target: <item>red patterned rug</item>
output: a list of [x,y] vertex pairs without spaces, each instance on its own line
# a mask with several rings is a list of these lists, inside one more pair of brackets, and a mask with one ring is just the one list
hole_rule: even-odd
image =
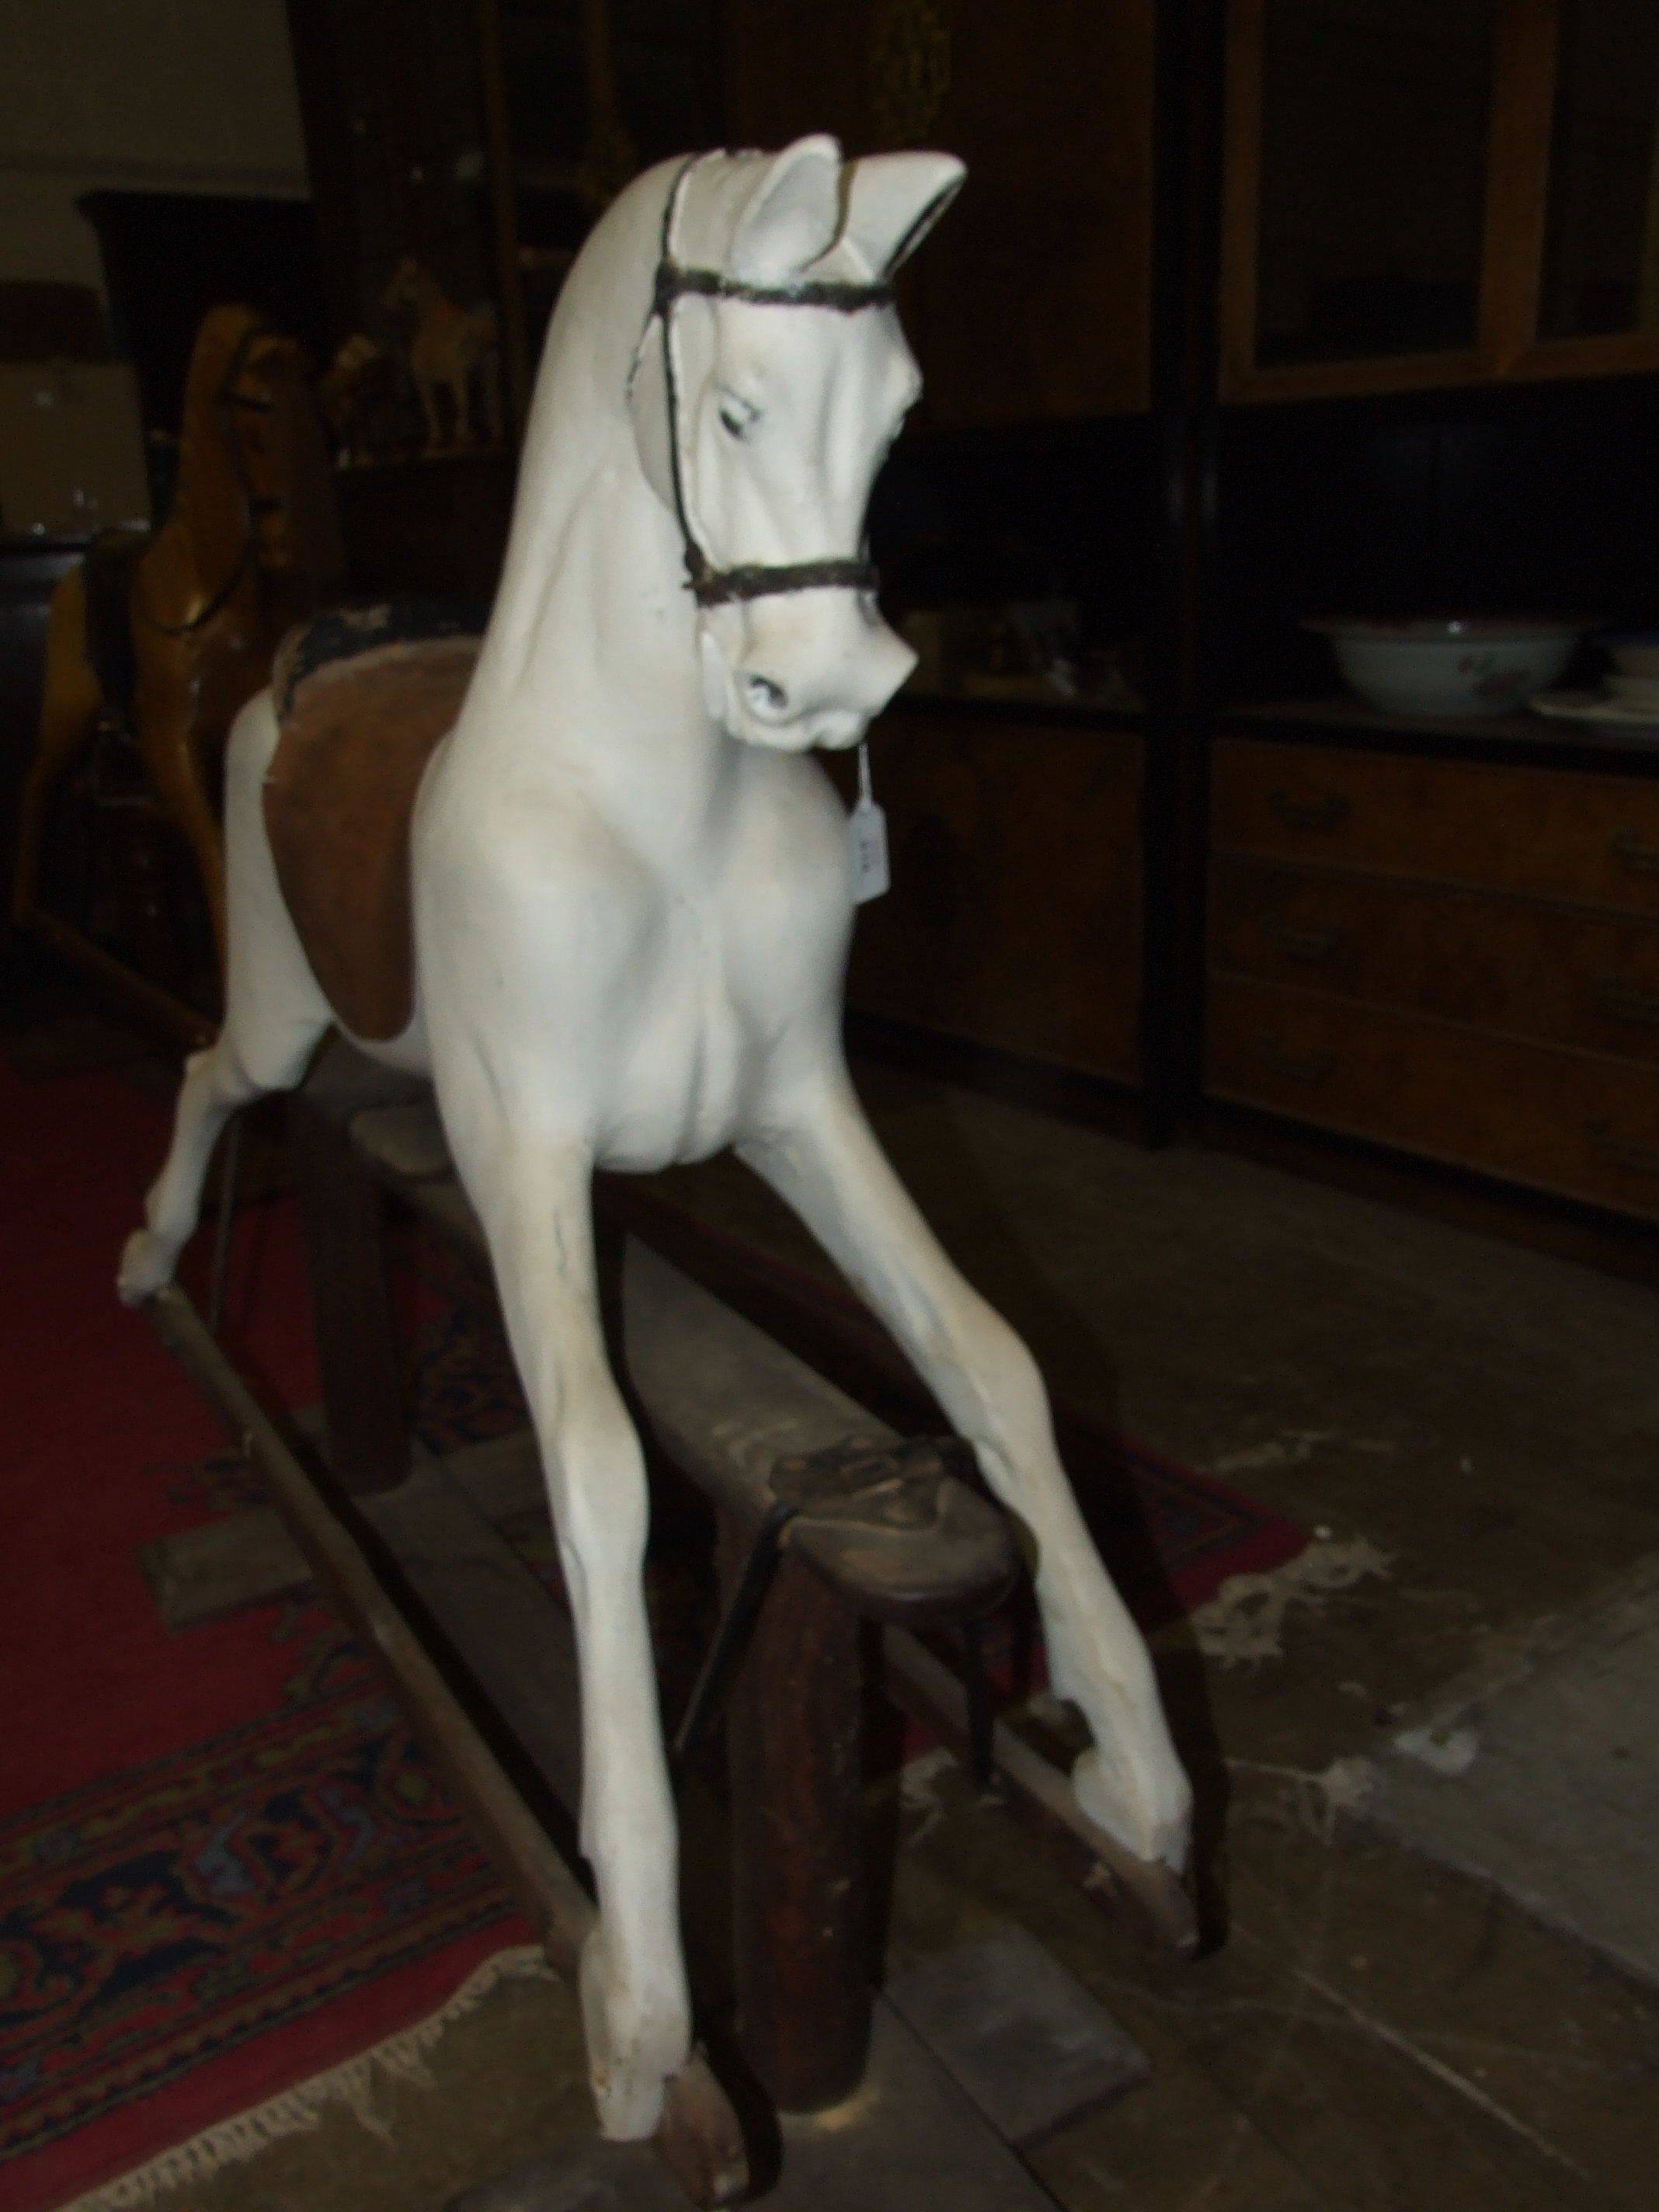
[[[6,1719],[0,1769],[0,2202],[11,2212],[48,2212],[212,2130],[230,2149],[253,2148],[262,2127],[304,2116],[295,2087],[324,2076],[331,2093],[366,2099],[377,2066],[407,2067],[439,2017],[525,1960],[528,1936],[363,1655],[316,1604],[264,1607],[175,1637],[162,1627],[137,1565],[137,1547],[246,1502],[247,1483],[209,1413],[141,1319],[120,1310],[112,1291],[114,1260],[164,1145],[167,1109],[106,1073],[24,1084],[0,1066],[0,1158],[5,1162],[5,1433],[0,1440],[0,1669]],[[289,1403],[315,1399],[290,1209],[255,1207],[239,1225],[236,1282],[240,1359]],[[145,2201],[139,2179],[103,2203]]]

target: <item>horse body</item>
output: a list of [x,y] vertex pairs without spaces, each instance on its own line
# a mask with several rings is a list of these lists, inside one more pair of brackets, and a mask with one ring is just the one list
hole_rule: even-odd
[[[641,1583],[647,1499],[640,1446],[606,1362],[598,1318],[589,1192],[595,1166],[649,1170],[732,1146],[796,1210],[902,1343],[1030,1537],[1054,1686],[1081,1705],[1097,1743],[1073,1771],[1084,1809],[1170,1880],[1185,1860],[1188,1791],[1166,1732],[1145,1649],[1093,1551],[1055,1455],[1042,1385],[1025,1347],[952,1269],[880,1152],[854,1095],[839,1046],[839,994],[853,905],[844,813],[808,749],[855,743],[910,659],[881,621],[857,545],[872,479],[918,382],[890,305],[890,273],[956,189],[961,166],[938,155],[884,155],[843,171],[833,141],[809,138],[779,156],[715,156],[636,179],[598,226],[563,290],[538,379],[503,584],[459,721],[428,764],[411,825],[416,1003],[404,1032],[364,1048],[431,1074],[454,1161],[488,1236],[511,1344],[537,1428],[576,1632],[583,1686],[583,1845],[596,1872],[601,1920],[583,1960],[582,1994],[596,2100],[608,2135],[648,2134],[690,2042],[676,1904],[676,1836]],[[244,1098],[297,1082],[331,1015],[283,903],[260,809],[277,722],[266,697],[245,711],[231,745],[231,977],[224,1036],[188,1068],[171,1153],[123,1263],[122,1294],[142,1298],[166,1279],[193,1220],[217,1128]]]

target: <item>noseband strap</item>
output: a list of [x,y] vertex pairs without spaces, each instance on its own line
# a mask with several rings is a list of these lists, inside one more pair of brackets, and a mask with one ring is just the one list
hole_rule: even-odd
[[690,590],[702,608],[820,588],[846,588],[872,594],[878,585],[878,572],[867,558],[829,557],[791,564],[743,564],[720,570],[713,565],[696,538],[686,502],[681,450],[679,398],[672,337],[673,307],[683,296],[694,295],[763,306],[818,308],[848,313],[892,304],[892,283],[807,280],[773,287],[746,283],[711,269],[684,266],[674,258],[673,235],[682,191],[700,155],[684,164],[670,191],[664,215],[660,255],[654,282],[652,315],[659,323],[666,404],[671,484]]

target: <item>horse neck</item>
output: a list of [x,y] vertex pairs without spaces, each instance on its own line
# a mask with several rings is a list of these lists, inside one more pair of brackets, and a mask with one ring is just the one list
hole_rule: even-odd
[[460,746],[514,758],[513,773],[578,774],[611,810],[653,826],[665,816],[695,823],[716,800],[733,746],[711,722],[702,699],[694,605],[686,586],[678,528],[643,476],[627,404],[627,372],[645,317],[660,210],[647,205],[647,219],[587,268],[574,271],[548,341],[528,428],[507,562],[461,733]]
[[173,507],[146,560],[147,583],[164,591],[179,619],[192,611],[184,601],[216,595],[234,574],[238,576],[233,597],[240,599],[258,590],[255,562],[245,556],[252,521],[216,396],[188,394],[181,441],[179,472]]

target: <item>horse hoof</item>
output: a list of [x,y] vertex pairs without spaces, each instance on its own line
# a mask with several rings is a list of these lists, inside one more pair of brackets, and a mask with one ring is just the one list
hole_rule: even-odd
[[173,1270],[173,1255],[164,1243],[149,1230],[135,1231],[124,1247],[117,1279],[117,1292],[121,1303],[131,1307],[143,1304],[170,1281]]
[[1190,1814],[1188,1802],[1171,1811],[1163,1824],[1143,1823],[1141,1830],[1159,1850],[1156,1856],[1138,1850],[1124,1837],[1127,1809],[1097,1749],[1081,1753],[1071,1771],[1074,1803],[1092,1832],[1091,1846],[1117,1897],[1124,1903],[1143,1934],[1158,1948],[1183,1957],[1193,1957],[1200,1944],[1197,1915],[1186,1871],[1189,1856]]
[[1137,1860],[1119,1850],[1109,1862],[1102,1861],[1115,1890],[1143,1936],[1158,1948],[1182,1959],[1192,1959],[1200,1949],[1200,1936],[1197,1911],[1188,1878],[1159,1861]]
[[746,2147],[735,2113],[701,2051],[696,2051],[665,2085],[662,2118],[654,2140],[657,2152],[693,2203],[702,2207],[719,2207],[736,2203],[750,2186]]

